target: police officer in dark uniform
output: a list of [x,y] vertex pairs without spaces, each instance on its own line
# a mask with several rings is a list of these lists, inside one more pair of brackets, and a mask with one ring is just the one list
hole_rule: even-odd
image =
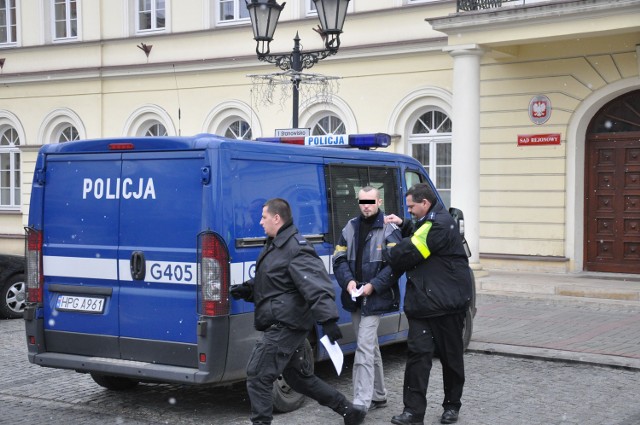
[[426,408],[426,395],[433,356],[437,350],[442,365],[444,389],[443,413],[439,421],[444,424],[457,422],[465,378],[463,356],[464,352],[463,331],[465,314],[472,297],[472,284],[468,260],[457,225],[446,209],[438,200],[434,192],[428,184],[420,183],[411,187],[407,192],[406,200],[409,212],[418,220],[414,223],[390,214],[384,220],[401,226],[403,238],[400,243],[383,253],[383,258],[398,272],[406,271],[407,283],[404,304],[404,309],[409,324],[407,361],[405,371],[403,393],[404,410],[402,414],[393,416],[391,422],[398,425],[423,425]]
[[362,423],[367,411],[349,402],[344,395],[314,375],[311,367],[301,355],[308,334],[316,322],[322,324],[324,332],[333,343],[342,337],[337,321],[339,314],[336,307],[334,289],[323,262],[293,224],[290,206],[284,199],[275,198],[265,202],[260,223],[268,237],[266,245],[257,259],[255,277],[240,285],[232,285],[230,293],[236,299],[241,298],[255,303],[254,324],[256,329],[263,332],[262,339],[256,343],[247,365],[247,388],[251,404],[251,420],[253,424],[271,424],[273,407],[272,392],[273,384],[281,373],[295,391],[312,398],[343,416],[345,425],[358,425]]

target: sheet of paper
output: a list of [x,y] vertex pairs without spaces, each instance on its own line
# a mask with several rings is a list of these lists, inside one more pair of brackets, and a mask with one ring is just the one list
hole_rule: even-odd
[[363,285],[351,292],[351,297],[353,301],[356,301],[356,298],[364,293],[364,285]]
[[336,370],[338,377],[341,373],[344,359],[343,353],[340,347],[337,343],[331,343],[327,335],[324,335],[320,340],[323,345],[329,354],[330,358],[333,363]]

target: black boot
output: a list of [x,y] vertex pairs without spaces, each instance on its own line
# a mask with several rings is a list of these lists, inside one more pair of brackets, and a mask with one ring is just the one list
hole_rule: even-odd
[[345,425],[358,425],[362,424],[366,415],[366,410],[364,406],[354,405],[350,402],[346,402],[336,411],[343,417]]

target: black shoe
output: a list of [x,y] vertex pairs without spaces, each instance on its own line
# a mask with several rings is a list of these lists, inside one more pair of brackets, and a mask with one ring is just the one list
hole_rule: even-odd
[[386,399],[384,400],[372,400],[370,405],[369,410],[370,410],[388,407],[387,406],[387,401]]
[[346,408],[346,412],[343,414],[344,420],[344,425],[358,425],[362,424],[366,415],[366,410],[363,406],[355,405],[351,405]]
[[447,410],[445,410],[442,415],[440,421],[443,424],[451,424],[457,422],[459,413],[458,411],[451,409]]
[[425,425],[422,418],[418,418],[413,414],[406,411],[401,414],[392,417],[391,423],[398,425]]

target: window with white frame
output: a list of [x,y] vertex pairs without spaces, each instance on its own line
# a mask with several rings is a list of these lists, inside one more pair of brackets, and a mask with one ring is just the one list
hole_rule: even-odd
[[79,140],[80,136],[78,130],[72,125],[65,125],[61,130],[57,138],[58,143],[62,143],[66,142]]
[[318,119],[312,126],[311,133],[313,135],[340,134],[346,134],[346,129],[344,123],[337,115],[331,114],[327,114]]
[[19,149],[20,141],[17,131],[13,128],[5,125],[0,131],[0,209],[19,209],[21,200],[20,197],[20,153]]
[[317,10],[315,2],[312,0],[306,0],[307,6],[307,14],[317,14]]
[[412,127],[409,142],[412,156],[421,162],[440,194],[444,202],[448,207],[451,197],[451,142],[452,122],[448,115],[442,111],[434,108],[425,112],[417,118]]
[[17,27],[16,4],[16,0],[2,0],[0,3],[0,44],[13,44],[17,42]]
[[78,25],[77,0],[52,0],[53,4],[53,40],[61,40],[74,39],[78,37]]
[[241,140],[252,140],[252,132],[251,127],[249,123],[242,119],[234,119],[228,126],[224,134],[225,137],[230,138]]
[[166,26],[166,9],[165,0],[136,0],[136,29],[138,32],[155,31],[165,30]]
[[157,136],[167,136],[168,134],[166,128],[163,124],[159,122],[154,120],[155,121],[150,121],[145,124],[147,125],[142,126],[141,129],[140,136],[150,137]]
[[218,5],[218,22],[226,22],[249,21],[249,13],[246,4],[245,0],[215,0]]

